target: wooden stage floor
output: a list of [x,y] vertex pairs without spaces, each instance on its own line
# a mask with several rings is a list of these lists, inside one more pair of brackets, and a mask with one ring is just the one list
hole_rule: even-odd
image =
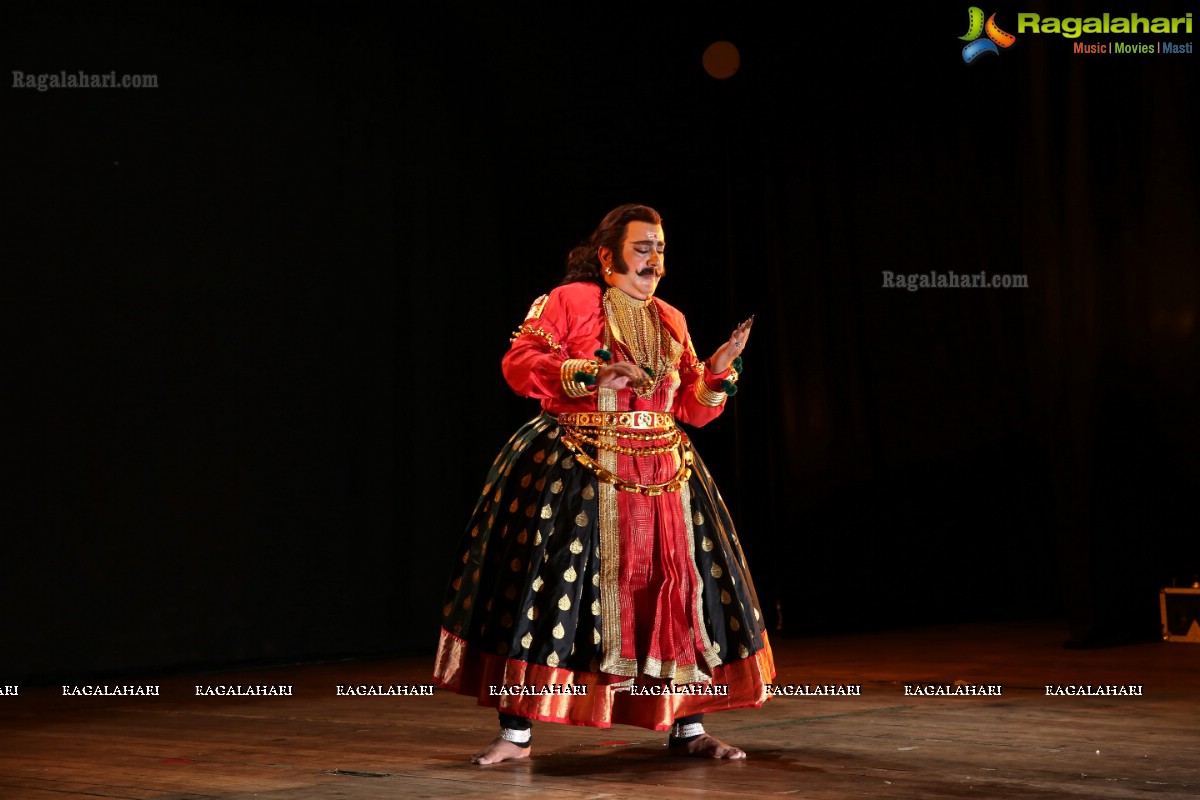
[[[775,638],[779,684],[861,687],[861,695],[778,696],[761,708],[708,715],[709,731],[748,751],[746,762],[717,762],[667,756],[664,734],[624,727],[602,730],[538,723],[532,759],[485,767],[471,766],[467,758],[493,737],[495,714],[469,699],[439,691],[429,696],[338,696],[337,686],[418,686],[429,683],[430,658],[340,662],[138,680],[137,685],[158,685],[159,696],[64,696],[63,686],[10,688],[0,698],[0,797],[4,800],[258,798],[262,800],[457,798],[723,798],[731,796],[817,798],[1200,798],[1200,644],[1155,642],[1088,650],[1064,650],[1065,627],[1053,622],[940,627],[820,638]],[[292,686],[292,696],[196,696],[196,686],[282,686]],[[1142,695],[1046,695],[1048,686],[1142,687]],[[958,682],[960,686],[1001,686],[999,696],[913,695],[911,686],[931,690]]]

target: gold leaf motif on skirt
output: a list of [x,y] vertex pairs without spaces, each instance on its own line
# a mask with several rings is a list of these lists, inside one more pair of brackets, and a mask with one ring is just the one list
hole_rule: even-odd
[[534,541],[533,543],[535,547],[541,544],[542,538],[540,531],[536,531]]
[[722,577],[724,573],[720,566],[714,563],[711,568],[710,573],[714,579],[718,579]]
[[531,582],[531,587],[535,592],[540,591],[543,585],[543,580],[539,575]]
[[465,597],[462,603],[462,608],[467,611],[471,606],[471,597]]
[[760,611],[756,608],[753,609],[753,614],[756,620],[761,620]]
[[510,503],[509,510],[510,513],[515,513],[519,507],[519,503],[517,498],[513,498],[515,499]]
[[501,489],[498,487],[494,496],[493,499],[494,502],[499,503],[501,499],[502,493]]
[[536,621],[539,615],[536,607],[531,606],[526,613],[527,618],[531,621]]
[[572,469],[575,465],[575,461],[572,457],[568,456],[562,460],[562,469]]
[[471,537],[475,539],[478,535],[479,531],[479,526],[477,525],[475,526],[474,526],[471,532]]
[[[594,644],[599,645],[601,641],[601,635],[599,629],[593,629],[593,640]],[[592,671],[595,671],[594,667]]]
[[598,586],[600,585],[600,575],[598,572],[593,575],[593,580],[592,578],[593,585]]
[[472,579],[473,582],[477,582],[479,578],[480,574],[480,570],[478,567],[473,571],[471,580]]
[[556,495],[561,493],[564,488],[564,483],[560,480],[555,480],[550,489],[551,493]]
[[517,542],[524,545],[528,538],[527,531],[523,530],[517,535]]
[[568,567],[566,571],[564,571],[563,576],[564,580],[569,583],[573,582],[577,577],[576,570],[572,567]]
[[547,665],[551,667],[557,667],[559,663],[559,659],[557,654],[552,652],[547,659]]
[[560,455],[556,453],[552,453],[547,460],[547,465],[552,466],[556,463]]
[[739,648],[739,654],[741,658],[745,658],[749,656],[749,652],[745,645],[741,645]]
[[445,605],[443,609],[443,616],[449,616],[453,609],[453,604],[451,603]]
[[531,504],[526,508],[525,512],[526,518],[533,518],[537,510],[535,505]]
[[519,572],[522,566],[522,563],[519,558],[514,558],[510,564],[510,567],[513,572]]
[[523,648],[527,649],[531,646],[533,639],[531,633],[527,633],[521,640],[521,644]]
[[740,624],[736,618],[730,618],[729,622],[729,626],[732,631],[736,631],[740,630]]
[[566,593],[558,600],[558,608],[563,611],[568,611],[571,607],[571,601],[570,597]]
[[715,652],[719,653],[721,649],[719,642],[714,642],[712,643],[714,651]]
[[601,605],[599,600],[594,600],[591,605],[591,611],[594,617],[599,617],[601,613]]
[[460,590],[461,582],[461,577],[457,577],[452,583],[452,588],[456,591]]
[[569,547],[571,553],[578,555],[583,551],[585,545],[577,538],[573,540]]
[[582,511],[575,517],[575,522],[577,526],[582,528],[587,526],[589,523],[589,518],[586,512]]
[[526,474],[522,479],[520,484],[523,488],[527,488],[530,484],[532,482],[532,478],[531,474]]
[[722,604],[728,605],[731,601],[731,597],[726,590],[722,589],[720,594]]
[[583,499],[589,501],[595,498],[595,489],[592,485],[588,485],[583,488],[581,495]]
[[558,623],[552,630],[552,634],[555,639],[560,639],[564,638],[565,634],[565,630],[562,624]]
[[535,463],[542,463],[545,459],[546,455],[545,450],[540,450],[535,454],[534,459]]
[[706,536],[702,538],[701,546],[704,552],[712,552],[714,545],[712,540]]
[[547,478],[543,477],[538,479],[538,480],[535,484],[535,488],[540,492],[544,488]]
[[693,521],[694,525],[703,525],[705,521],[703,514],[699,510],[695,510],[693,517]]
[[540,516],[544,520],[548,520],[552,518],[553,514],[552,508],[548,503],[542,508]]

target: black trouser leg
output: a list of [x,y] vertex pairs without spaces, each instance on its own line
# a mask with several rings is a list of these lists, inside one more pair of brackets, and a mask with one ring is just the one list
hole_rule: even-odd
[[530,719],[514,715],[508,714],[504,712],[499,712],[499,720],[501,727],[517,730],[530,730],[532,726],[532,722]]
[[[675,720],[675,725],[702,724],[704,716],[703,712],[683,717],[680,717]],[[687,737],[676,737],[673,732],[668,741],[669,746],[684,745],[698,738],[700,734]]]
[[[530,731],[532,727],[532,721],[527,718],[509,714],[502,711],[498,713],[500,727],[517,731]],[[531,739],[520,745],[526,747],[531,746]]]

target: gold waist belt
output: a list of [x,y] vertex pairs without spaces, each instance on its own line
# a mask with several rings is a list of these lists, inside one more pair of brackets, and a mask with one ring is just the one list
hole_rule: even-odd
[[[558,421],[563,430],[560,441],[573,453],[580,464],[595,474],[599,480],[613,485],[620,491],[641,493],[650,496],[679,491],[690,478],[693,464],[690,442],[680,429],[676,428],[674,418],[669,412],[630,411],[626,412],[584,412],[559,414]],[[657,484],[644,484],[624,480],[600,465],[596,459],[583,450],[584,445],[595,447],[597,451],[608,451],[634,457],[646,457],[676,452],[679,466],[673,479]],[[641,441],[646,445],[630,447],[617,444],[617,439]],[[589,428],[595,435],[588,435]]]
[[640,411],[630,411],[626,412],[588,412],[566,413],[558,415],[558,424],[572,428],[609,428],[639,430],[669,430],[674,428],[675,422],[672,414],[664,412]]

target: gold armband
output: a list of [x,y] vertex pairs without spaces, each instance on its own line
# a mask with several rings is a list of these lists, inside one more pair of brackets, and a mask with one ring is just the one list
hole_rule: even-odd
[[532,335],[540,337],[547,342],[551,350],[556,352],[561,350],[561,345],[555,343],[552,333],[543,329],[537,328],[524,324],[521,328],[511,334],[510,343],[514,341],[521,336],[526,335]]
[[[579,398],[587,396],[595,392],[594,380],[600,369],[600,365],[597,361],[585,359],[566,359],[560,369],[560,378],[565,392],[569,398]],[[592,376],[592,381],[588,382],[578,380],[579,374]]]

